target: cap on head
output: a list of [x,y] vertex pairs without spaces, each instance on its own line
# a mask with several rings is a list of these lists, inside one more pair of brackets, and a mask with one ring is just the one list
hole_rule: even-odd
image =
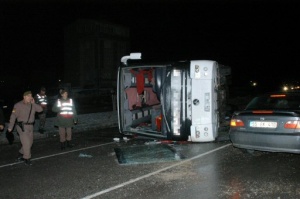
[[23,94],[23,96],[27,96],[28,95],[33,93],[30,91],[25,91]]

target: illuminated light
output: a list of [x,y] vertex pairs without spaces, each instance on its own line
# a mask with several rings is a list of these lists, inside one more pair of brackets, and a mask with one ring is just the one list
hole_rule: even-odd
[[252,111],[252,113],[259,114],[272,114],[273,112],[274,111],[262,110],[255,110],[257,111]]
[[257,82],[253,81],[250,81],[251,86],[255,87],[256,85],[257,87]]
[[286,97],[286,95],[284,94],[273,94],[275,95],[271,95],[269,96],[273,98],[282,97]]
[[284,124],[284,128],[291,129],[300,129],[300,122],[298,121],[289,121]]
[[243,121],[238,119],[231,119],[230,124],[231,127],[241,127],[245,126]]
[[287,91],[288,89],[287,85],[286,87],[285,85],[283,88],[284,91]]

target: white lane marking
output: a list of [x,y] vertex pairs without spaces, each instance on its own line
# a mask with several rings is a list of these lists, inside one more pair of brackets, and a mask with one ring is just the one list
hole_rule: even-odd
[[[60,153],[52,154],[53,155],[44,156],[36,158],[31,159],[31,161],[42,159],[43,159],[56,156],[62,155],[78,151],[80,151],[88,149],[95,148],[107,145],[117,143],[115,142],[108,142],[110,143],[101,144],[93,146],[77,149],[64,152]],[[20,162],[10,163],[11,164],[0,165],[0,168],[7,167],[7,166],[11,166],[23,163],[25,162],[21,161]]]
[[84,197],[81,199],[91,199],[95,197],[103,194],[114,190],[125,186],[151,176],[155,175],[159,173],[167,170],[185,163],[192,160],[199,158],[212,153],[216,151],[220,150],[224,148],[232,145],[231,143],[220,147],[196,156],[190,158],[177,163],[169,166],[165,168],[161,169],[158,170],[153,172],[139,177],[134,179],[131,179],[128,181],[117,185],[101,191]]

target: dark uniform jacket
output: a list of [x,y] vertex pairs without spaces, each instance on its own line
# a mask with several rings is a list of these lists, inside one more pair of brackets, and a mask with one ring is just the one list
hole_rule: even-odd
[[42,112],[46,113],[47,111],[48,98],[47,95],[36,94],[36,96],[34,98],[36,103],[41,105],[44,111]]
[[57,112],[57,120],[55,124],[56,126],[61,127],[73,127],[75,123],[77,123],[78,118],[77,117],[77,113],[74,102],[71,98],[64,99],[60,98],[62,99],[58,99],[54,105],[53,104],[52,110],[53,112]]

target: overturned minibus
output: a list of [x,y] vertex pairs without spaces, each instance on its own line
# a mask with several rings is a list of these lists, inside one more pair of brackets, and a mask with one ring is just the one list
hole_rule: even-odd
[[218,135],[218,131],[224,115],[223,110],[226,103],[226,76],[230,75],[230,68],[220,65],[216,61],[206,60],[198,60],[156,63],[157,62],[145,63],[141,58],[141,53],[131,53],[130,55],[122,57],[120,65],[118,69],[117,102],[118,120],[119,130],[121,134],[128,135],[140,134],[140,135],[176,141],[207,142],[214,141]]

